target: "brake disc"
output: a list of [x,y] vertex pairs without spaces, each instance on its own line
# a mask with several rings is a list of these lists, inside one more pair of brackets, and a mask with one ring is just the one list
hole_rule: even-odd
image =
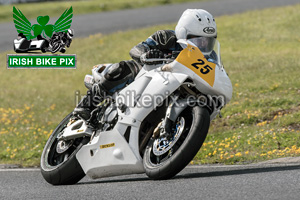
[[62,153],[63,153],[68,150],[73,143],[73,140],[66,141],[62,140],[60,140],[57,145],[56,148],[57,153],[61,154]]
[[156,139],[153,144],[153,151],[154,155],[159,156],[164,154],[170,150],[176,143],[177,141],[180,137],[184,129],[185,123],[185,121],[183,117],[182,116],[180,120],[177,124],[175,132],[171,138],[169,140],[166,136]]

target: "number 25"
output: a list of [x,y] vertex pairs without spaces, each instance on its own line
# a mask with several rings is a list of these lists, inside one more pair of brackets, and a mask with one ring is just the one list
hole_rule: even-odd
[[[214,70],[208,65],[205,65],[204,67],[200,69],[200,71],[202,74],[206,74],[210,72],[210,70]],[[206,63],[202,60],[200,59],[196,60],[200,62],[198,63],[194,63],[191,65],[197,69],[198,69],[200,68],[196,65],[202,65]]]
[[[202,74],[206,74],[210,72],[210,70],[214,70],[209,65],[204,66],[203,68],[200,69],[200,71]],[[203,68],[205,68],[203,69]],[[206,69],[204,70],[204,69]]]

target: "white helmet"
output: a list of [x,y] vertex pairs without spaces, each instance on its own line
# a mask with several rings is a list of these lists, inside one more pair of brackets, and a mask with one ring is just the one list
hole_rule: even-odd
[[175,32],[177,39],[186,39],[191,40],[194,44],[198,46],[204,55],[208,55],[212,52],[217,35],[217,29],[214,17],[208,12],[202,9],[186,9],[183,13],[179,20],[175,29]]

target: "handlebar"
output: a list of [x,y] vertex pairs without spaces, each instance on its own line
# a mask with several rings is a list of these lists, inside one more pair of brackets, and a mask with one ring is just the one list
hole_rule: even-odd
[[175,58],[146,58],[146,54],[143,54],[140,59],[142,59],[140,60],[144,63],[162,62],[171,62],[175,60]]

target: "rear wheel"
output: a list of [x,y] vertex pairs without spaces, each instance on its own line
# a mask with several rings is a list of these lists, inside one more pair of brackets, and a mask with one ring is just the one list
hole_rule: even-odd
[[160,136],[156,139],[151,138],[145,151],[143,160],[146,173],[150,178],[155,179],[166,179],[171,178],[181,171],[192,160],[199,150],[203,143],[206,137],[210,123],[210,116],[208,111],[206,108],[198,107],[187,107],[179,116],[176,121],[173,125],[171,134],[167,136]]
[[85,176],[85,174],[83,170],[78,162],[76,158],[76,154],[83,145],[89,141],[88,137],[81,138],[77,138],[73,140],[66,141],[57,139],[63,130],[67,125],[69,121],[72,116],[72,112],[66,118],[62,120],[62,121],[53,132],[46,144],[43,151],[41,158],[41,172],[45,180],[49,183],[55,185],[62,185],[75,184]]
[[44,42],[41,47],[41,49],[42,53],[46,53],[46,47],[47,49],[46,42]]

